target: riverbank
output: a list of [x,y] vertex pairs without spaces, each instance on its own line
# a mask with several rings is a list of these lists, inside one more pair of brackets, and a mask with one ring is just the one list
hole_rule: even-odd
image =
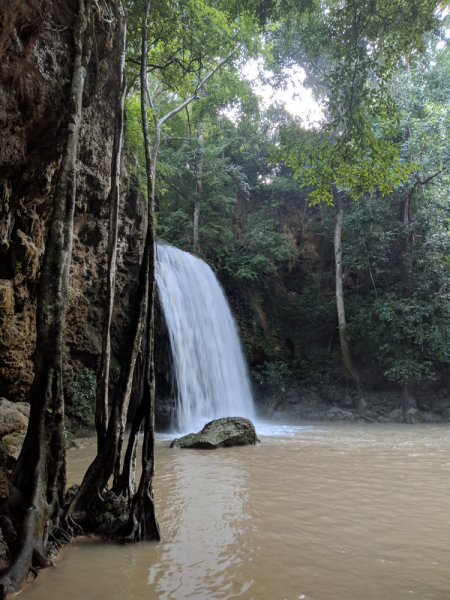
[[384,391],[380,392],[364,390],[358,398],[356,391],[349,391],[344,388],[333,385],[307,387],[296,385],[274,396],[266,396],[260,392],[256,394],[255,404],[260,417],[276,422],[284,422],[299,423],[307,421],[338,421],[353,422],[410,424],[427,423],[443,423],[450,422],[450,398],[439,396],[432,393],[419,397],[417,401],[417,408],[403,407],[401,395],[396,391]]

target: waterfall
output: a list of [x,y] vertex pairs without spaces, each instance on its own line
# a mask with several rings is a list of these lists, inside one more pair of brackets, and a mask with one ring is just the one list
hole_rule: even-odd
[[199,431],[208,421],[227,416],[255,417],[249,379],[236,325],[223,290],[210,267],[203,260],[159,240],[156,246],[156,280],[171,342],[177,393],[177,424],[180,432]]

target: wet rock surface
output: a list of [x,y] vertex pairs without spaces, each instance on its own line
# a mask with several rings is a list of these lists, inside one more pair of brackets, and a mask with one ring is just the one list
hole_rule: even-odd
[[254,445],[260,442],[257,436],[255,428],[250,420],[242,417],[227,417],[212,421],[206,425],[199,433],[192,433],[174,440],[171,445],[171,448],[213,449],[224,447]]
[[[14,403],[4,398],[0,398],[0,500],[7,498],[9,494],[11,470],[13,469],[24,441],[28,425],[30,410],[30,405],[25,402]],[[0,572],[5,558],[0,544]]]
[[262,418],[280,422],[325,421],[336,421],[378,423],[382,424],[397,423],[409,424],[450,422],[450,401],[445,397],[437,397],[431,394],[417,398],[418,408],[403,408],[400,391],[376,391],[364,390],[358,398],[355,390],[349,391],[342,387],[325,384],[321,386],[314,386],[313,390],[299,384],[293,385],[283,394],[275,398],[260,395],[256,397],[256,406]]
[[0,437],[10,434],[17,433],[23,433],[27,430],[30,411],[30,404],[23,402],[14,403],[9,401],[5,398],[0,398]]
[[410,424],[415,424],[424,422],[424,418],[419,410],[414,408],[410,408],[404,415],[405,423]]
[[[73,67],[73,29],[78,11],[76,1],[56,2],[52,0],[44,5],[38,2],[4,3],[8,26],[3,32],[2,45],[4,68],[0,69],[0,128],[2,135],[0,146],[0,395],[14,401],[27,399],[34,372],[33,355],[36,338],[36,303],[37,289],[61,155],[67,139],[70,84]],[[111,23],[96,19],[96,58],[90,61],[83,99],[82,119],[77,158],[77,187],[69,294],[64,341],[63,376],[66,406],[70,406],[73,398],[71,387],[74,376],[88,369],[97,370],[101,348],[101,337],[107,277],[108,201],[114,128],[115,91],[117,87],[117,70],[113,67],[117,54],[117,37],[115,33],[119,3],[115,0],[108,4],[114,15]],[[141,233],[146,227],[146,206],[128,169],[126,156],[123,152],[117,258],[116,297],[111,335],[112,351],[111,364],[112,386],[117,377],[136,289],[143,242]]]

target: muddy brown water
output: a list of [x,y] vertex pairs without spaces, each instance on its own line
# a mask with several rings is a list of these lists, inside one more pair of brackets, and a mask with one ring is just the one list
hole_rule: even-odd
[[[91,539],[78,539],[57,558],[56,567],[45,571],[20,594],[24,600],[208,599],[279,600],[445,600],[450,599],[450,438],[448,426],[432,425],[417,426],[337,424],[291,427],[259,427],[261,446],[208,451],[170,450],[168,438],[157,439],[155,494],[163,541],[122,546]],[[88,443],[85,448],[68,452],[69,483],[80,481],[96,446]]]

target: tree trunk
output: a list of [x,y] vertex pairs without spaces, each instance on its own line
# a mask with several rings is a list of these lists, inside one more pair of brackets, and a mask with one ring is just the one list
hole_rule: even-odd
[[[146,364],[143,396],[141,403],[145,418],[145,427],[142,460],[143,469],[138,489],[132,500],[129,521],[112,532],[112,536],[117,538],[124,542],[136,541],[144,539],[153,540],[160,540],[160,533],[155,512],[152,483],[154,472],[154,449],[155,445],[154,428],[155,383],[154,362],[154,316],[155,294],[155,260],[154,197],[157,153],[158,152],[159,136],[157,132],[152,154],[148,128],[146,99],[148,92],[147,65],[146,61],[147,53],[147,31],[150,2],[148,2],[142,28],[141,79],[141,103],[143,134],[145,147],[148,205],[148,237],[151,241],[150,250],[148,289],[148,312]],[[128,463],[132,458],[133,449],[129,447],[130,453],[128,457]]]
[[[37,335],[35,355],[35,376],[30,392],[31,411],[28,430],[22,450],[12,476],[13,492],[9,499],[20,497],[20,517],[13,517],[13,522],[18,525],[18,534],[12,550],[13,562],[0,581],[0,597],[4,598],[22,586],[32,566],[46,566],[51,563],[44,552],[49,533],[58,526],[60,508],[63,504],[65,487],[64,400],[62,380],[62,344],[68,294],[76,187],[76,165],[78,138],[80,128],[83,90],[91,52],[93,32],[91,6],[89,1],[79,0],[79,10],[74,29],[75,53],[69,105],[71,110],[67,139],[57,179],[52,215],[40,277],[37,308]],[[7,499],[1,509],[4,514],[11,508]],[[19,507],[17,500],[13,508],[17,511]]]
[[[411,208],[412,192],[404,195],[401,201],[400,208],[400,219],[404,227],[406,235],[401,254],[401,271],[403,287],[403,295],[404,299],[409,300],[413,297],[413,237],[411,229]],[[402,403],[405,411],[412,407],[417,408],[417,403],[414,393],[414,383],[411,369],[402,383]],[[410,355],[412,349],[413,341],[411,337],[406,337],[403,341],[403,347],[406,356]]]
[[[155,443],[154,426],[155,416],[154,412],[155,388],[154,359],[153,343],[147,353],[147,362],[146,377],[142,402],[145,414],[145,423],[144,440],[142,454],[142,472],[138,489],[132,501],[128,525],[132,527],[128,535],[128,540],[138,539],[157,540],[161,539],[159,527],[156,518],[152,485],[155,468]],[[149,342],[154,339],[154,309],[150,313],[148,329],[148,336]],[[154,285],[149,290],[151,295],[151,289]]]
[[200,253],[199,234],[200,208],[202,197],[202,181],[201,177],[203,169],[203,153],[204,131],[204,125],[202,121],[199,126],[199,138],[200,156],[198,164],[197,175],[197,194],[195,202],[194,212],[193,227],[193,238],[194,246],[197,252]]
[[142,337],[145,326],[147,314],[149,269],[150,262],[153,258],[153,235],[148,228],[144,249],[144,254],[140,270],[138,291],[135,305],[130,344],[128,346],[128,352],[121,369],[119,380],[116,387],[105,442],[88,469],[81,485],[66,511],[65,516],[66,523],[75,510],[82,510],[88,507],[92,499],[100,494],[107,485],[109,479],[115,470],[120,469],[120,456],[123,440],[126,417],[131,393],[135,363],[140,350]]
[[346,321],[343,282],[342,252],[341,247],[343,212],[342,197],[334,185],[332,190],[336,213],[334,237],[335,268],[337,308],[339,331],[341,349],[343,362],[345,370],[348,376],[352,378],[356,384],[358,395],[360,394],[360,380],[358,372],[352,358],[348,341],[345,334]]
[[[154,346],[150,341],[154,339],[154,309],[149,314],[147,337],[148,343],[143,397],[139,409],[135,416],[127,450],[124,469],[121,477],[122,491],[127,489],[130,495],[134,488],[135,466],[137,439],[143,418],[145,418],[144,440],[142,454],[142,472],[137,492],[133,495],[131,505],[129,518],[127,522],[121,525],[111,533],[111,537],[119,539],[124,543],[143,540],[161,540],[159,527],[156,518],[152,483],[155,469],[155,446],[154,423],[155,419],[154,410],[155,402]],[[149,296],[154,295],[155,285],[149,284]]]
[[[139,358],[136,362],[134,373],[133,386],[137,400],[137,409],[133,418],[131,430],[124,459],[123,471],[120,473],[121,463],[121,457],[117,456],[114,471],[113,491],[118,495],[122,495],[131,499],[136,491],[135,477],[136,459],[136,455],[139,435],[145,415],[142,411],[142,400],[145,382],[145,374],[147,350],[147,334],[142,334]],[[144,331],[148,331],[146,325]]]
[[115,118],[115,129],[111,168],[111,180],[108,248],[108,269],[107,292],[102,338],[102,351],[99,375],[97,382],[95,425],[96,423],[98,450],[100,450],[105,441],[108,424],[108,397],[110,362],[110,330],[114,301],[118,229],[120,169],[123,132],[124,105],[126,90],[125,63],[126,35],[126,21],[123,6],[119,3],[120,9],[119,32],[119,50],[120,54],[118,63],[119,77],[119,86],[116,97]]
[[141,397],[141,401],[134,417],[128,441],[127,449],[125,454],[123,470],[117,482],[115,481],[114,490],[117,495],[121,494],[127,498],[132,499],[136,490],[135,479],[138,438],[145,416],[145,408]]

